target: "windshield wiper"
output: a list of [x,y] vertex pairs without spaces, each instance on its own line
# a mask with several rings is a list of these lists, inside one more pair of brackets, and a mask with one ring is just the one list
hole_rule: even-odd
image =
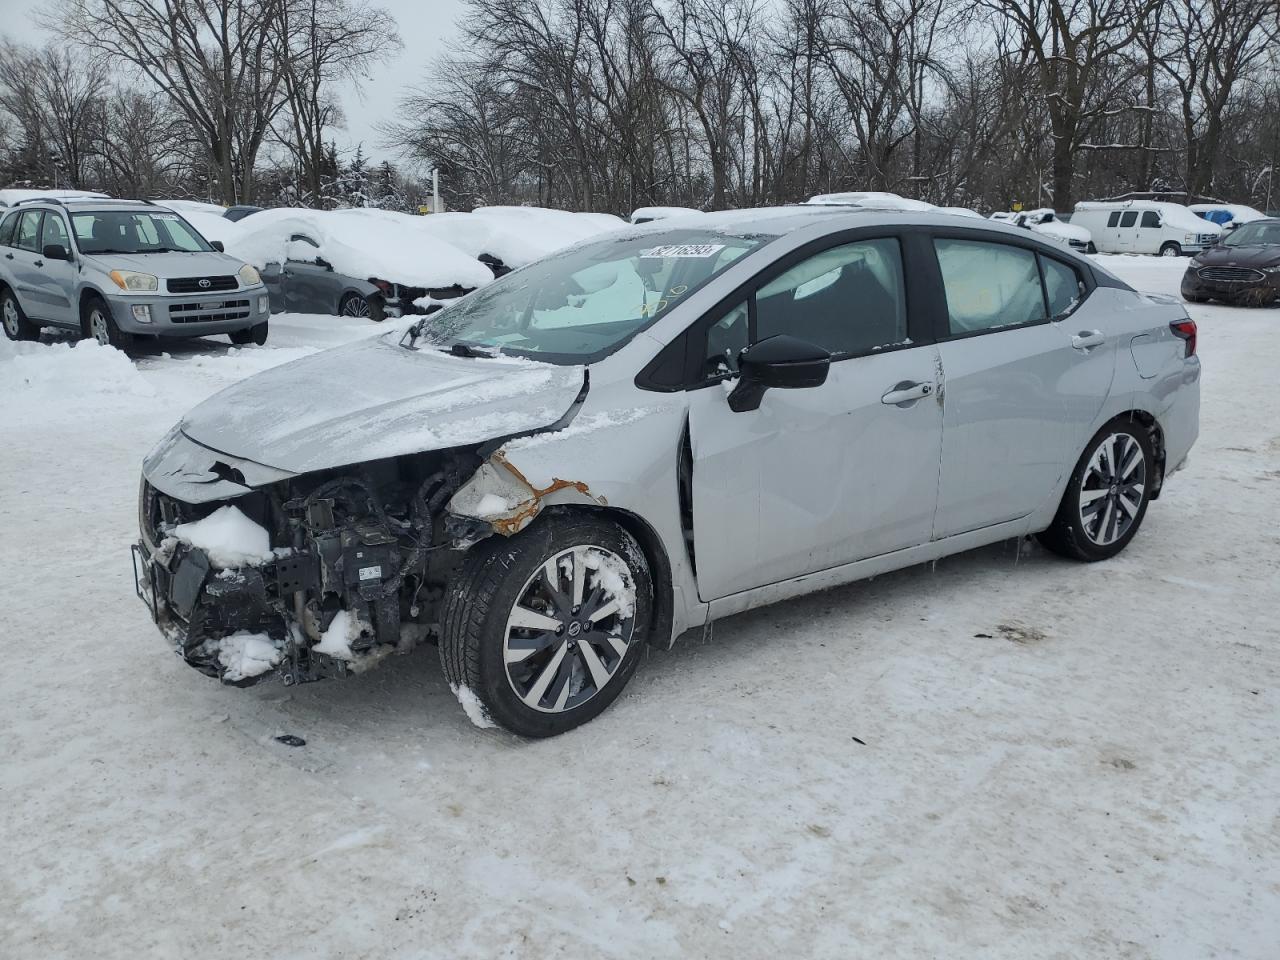
[[488,359],[496,356],[496,351],[490,352],[484,350],[474,345],[462,342],[456,342],[448,346],[448,352],[455,356],[471,358],[484,358]]

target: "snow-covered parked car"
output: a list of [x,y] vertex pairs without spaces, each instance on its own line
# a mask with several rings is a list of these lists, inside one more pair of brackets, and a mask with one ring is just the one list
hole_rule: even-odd
[[1070,247],[1081,253],[1096,253],[1097,249],[1093,243],[1091,231],[1079,224],[1067,222],[1051,208],[1041,208],[1035,210],[1019,212],[1013,215],[1010,221],[1015,225],[1026,228]]
[[558,734],[594,717],[616,698],[650,643],[669,646],[681,633],[742,610],[1031,532],[1062,555],[1096,562],[1126,547],[1167,477],[1181,465],[1198,434],[1199,378],[1195,325],[1178,302],[1139,294],[1091,261],[1025,230],[954,216],[813,205],[727,213],[624,229],[534,262],[404,329],[276,367],[233,386],[189,412],[144,461],[135,552],[137,591],[178,653],[198,671],[240,685],[277,674],[290,684],[363,670],[427,637],[438,642],[445,675],[470,715],[532,737]]
[[603,215],[492,206],[475,212],[417,216],[368,208],[322,211],[298,208],[269,209],[236,223],[222,220],[226,248],[258,266],[269,290],[273,311],[347,315],[380,320],[432,309],[554,249],[623,224],[620,219]]
[[1125,201],[1083,201],[1076,204],[1072,217],[1072,225],[1089,229],[1094,246],[1098,252],[1148,254],[1170,257],[1196,253],[1217,244],[1223,231],[1220,226],[1202,219],[1180,204],[1156,201],[1129,200]]
[[642,224],[659,220],[692,215],[696,215],[703,212],[694,208],[678,206],[648,206],[635,209],[628,220],[633,224]]
[[148,201],[38,198],[20,201],[0,219],[0,310],[6,335],[13,339],[34,339],[43,325],[75,330],[108,346],[127,347],[135,336],[192,337],[227,334],[234,344],[264,343],[268,335],[268,297],[256,268],[223,252],[221,244],[209,242],[178,213]]
[[1223,228],[1224,231],[1231,231],[1244,224],[1266,218],[1266,214],[1247,205],[1222,203],[1189,204],[1188,209],[1200,217]]

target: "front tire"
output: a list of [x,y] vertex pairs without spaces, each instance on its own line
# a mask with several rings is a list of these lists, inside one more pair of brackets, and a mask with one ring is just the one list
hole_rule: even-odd
[[264,321],[249,328],[233,332],[228,335],[232,343],[238,345],[246,345],[251,343],[260,346],[264,345],[268,338],[269,328],[269,321]]
[[1098,252],[1096,245],[1091,241],[1087,244],[1086,253],[1092,255],[1097,254]]
[[95,296],[86,301],[82,310],[82,323],[84,336],[96,340],[101,346],[109,346],[122,350],[132,345],[134,341],[133,335],[119,329],[110,309],[104,300]]
[[5,334],[11,341],[28,341],[37,339],[41,329],[27,318],[12,290],[6,289],[0,296],[0,320],[3,324]]
[[496,535],[471,549],[447,588],[441,623],[440,653],[445,677],[461,700],[466,686],[493,720],[522,737],[547,737],[561,734],[594,718],[615,700],[636,668],[650,625],[653,585],[644,553],[630,533],[612,523],[586,514],[562,513],[548,515],[511,539]]
[[1182,250],[1179,244],[1171,241],[1166,243],[1160,248],[1159,255],[1162,257],[1177,257],[1182,255]]
[[1113,421],[1101,429],[1086,448],[1070,478],[1052,526],[1036,536],[1046,548],[1065,557],[1087,562],[1109,559],[1122,551],[1137,533],[1145,516],[1156,474],[1156,462],[1150,437],[1142,425],[1132,421]]

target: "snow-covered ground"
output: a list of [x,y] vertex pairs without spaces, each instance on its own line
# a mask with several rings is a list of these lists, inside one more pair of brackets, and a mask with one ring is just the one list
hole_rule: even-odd
[[[1194,307],[1204,365],[1202,435],[1186,471],[1174,477],[1129,550],[1112,562],[1085,567],[1009,543],[733,618],[668,653],[652,652],[619,702],[583,729],[536,744],[472,726],[445,682],[430,646],[345,682],[238,690],[209,681],[170,655],[134,594],[129,560],[140,458],[188,406],[229,382],[326,345],[380,332],[369,323],[332,317],[275,317],[268,347],[236,349],[212,340],[141,352],[135,362],[91,344],[0,346],[0,870],[0,958],[401,958],[530,957],[1275,958],[1280,950],[1280,525],[1280,395],[1274,388],[1280,311]],[[1184,260],[1104,258],[1110,267],[1145,290],[1175,292]],[[305,747],[278,744],[278,733],[305,738]]]

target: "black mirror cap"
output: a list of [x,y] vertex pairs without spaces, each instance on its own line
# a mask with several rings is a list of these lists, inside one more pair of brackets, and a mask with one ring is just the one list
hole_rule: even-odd
[[225,246],[223,242],[219,240],[213,240],[215,241],[210,241],[210,245],[215,251],[220,252],[225,252]]
[[757,409],[766,390],[770,388],[798,389],[816,387],[826,382],[832,355],[821,347],[804,340],[784,334],[765,339],[743,350],[739,358],[740,381],[728,398],[730,408],[737,413]]
[[65,261],[70,260],[70,252],[61,244],[47,244],[43,247],[42,254],[44,259]]

